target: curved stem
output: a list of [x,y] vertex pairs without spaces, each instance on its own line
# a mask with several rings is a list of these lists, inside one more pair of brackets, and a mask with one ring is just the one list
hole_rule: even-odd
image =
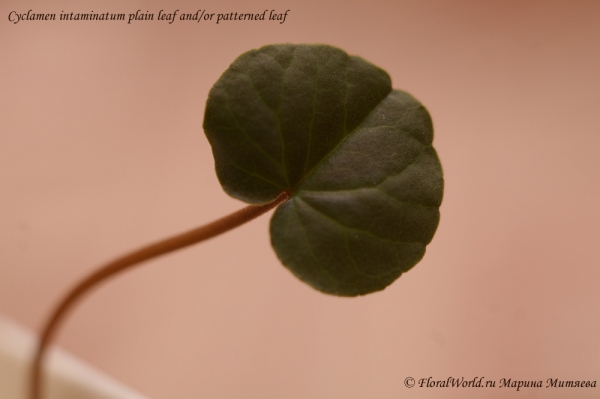
[[39,399],[42,388],[42,366],[49,345],[61,322],[76,302],[92,289],[109,278],[129,268],[152,258],[204,241],[241,225],[263,214],[290,198],[289,193],[283,192],[274,201],[263,205],[251,205],[213,222],[198,228],[147,246],[116,259],[97,270],[76,284],[58,304],[44,324],[31,369],[29,391],[29,399]]

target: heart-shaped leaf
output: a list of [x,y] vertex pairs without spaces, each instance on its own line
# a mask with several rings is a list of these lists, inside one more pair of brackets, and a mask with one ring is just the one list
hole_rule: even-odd
[[252,203],[267,203],[286,190],[291,198],[278,207],[271,221],[272,245],[283,264],[301,279],[322,292],[345,296],[360,295],[383,289],[420,260],[437,227],[443,191],[442,169],[432,144],[433,132],[431,120],[425,108],[408,93],[392,89],[390,78],[386,72],[362,59],[331,46],[282,44],[266,46],[243,54],[230,66],[212,88],[206,107],[204,128],[213,150],[217,174],[224,190],[234,197]]

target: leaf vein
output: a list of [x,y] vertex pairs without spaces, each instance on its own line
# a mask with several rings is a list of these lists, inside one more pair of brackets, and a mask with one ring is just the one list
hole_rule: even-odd
[[286,151],[285,142],[281,125],[280,111],[283,94],[284,89],[288,72],[292,64],[293,64],[296,53],[296,46],[292,48],[292,52],[288,66],[284,69],[282,78],[282,82],[279,95],[279,101],[276,113],[278,129],[279,134],[281,143],[281,151],[282,167],[284,176],[287,182],[288,187],[290,186],[290,182],[287,169],[286,162],[286,157],[285,155]]
[[255,141],[248,133],[239,123],[235,114],[232,110],[230,106],[230,100],[228,94],[226,97],[226,105],[227,109],[239,131],[242,132],[252,145],[268,159],[272,162],[277,166],[281,167],[282,165],[278,162]]
[[330,220],[336,224],[343,229],[348,230],[355,231],[369,235],[378,240],[386,242],[401,243],[422,243],[419,241],[411,241],[397,240],[390,238],[381,237],[368,230],[364,230],[346,225],[340,221],[318,209],[302,198],[300,197],[296,197],[316,212],[326,218]]
[[238,165],[230,158],[229,157],[229,161],[232,166],[250,176],[255,177],[266,182],[275,186],[275,187],[285,189],[280,184],[276,182],[266,178],[254,172],[252,172]]
[[304,239],[311,255],[315,263],[318,267],[323,272],[328,275],[331,279],[336,281],[339,283],[344,283],[338,279],[329,272],[322,264],[319,259],[314,252],[309,240],[306,229],[303,223],[298,210],[296,201],[294,203],[294,208],[298,222],[303,233]]
[[[307,167],[310,156],[310,151],[311,147],[314,124],[316,117],[316,101],[318,90],[318,81],[320,73],[322,69],[320,62],[318,66],[315,79],[314,90],[312,101],[312,109],[311,120],[309,126],[307,145],[306,150],[306,154],[304,163],[302,175],[305,175],[306,171],[306,167]],[[329,63],[332,58],[331,54],[325,64]]]

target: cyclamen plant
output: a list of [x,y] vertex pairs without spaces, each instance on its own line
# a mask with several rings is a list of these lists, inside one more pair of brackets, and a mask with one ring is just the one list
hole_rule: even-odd
[[143,248],[109,263],[79,283],[61,301],[44,326],[31,371],[30,399],[39,399],[41,392],[41,370],[46,349],[63,318],[76,302],[93,287],[120,272],[151,258],[197,243],[232,229],[276,207],[270,226],[271,243],[281,262],[298,278],[321,292],[341,296],[358,296],[382,290],[420,261],[438,226],[443,192],[442,168],[432,144],[434,131],[427,109],[408,93],[392,89],[389,74],[358,56],[350,56],[340,49],[326,45],[277,44],[246,52],[236,59],[215,84],[208,95],[203,128],[212,147],[218,179],[226,193],[252,205],[205,226]]

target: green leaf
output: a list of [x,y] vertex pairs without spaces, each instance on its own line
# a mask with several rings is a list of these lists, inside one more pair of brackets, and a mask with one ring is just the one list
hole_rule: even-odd
[[443,191],[442,169],[432,144],[433,130],[429,114],[419,102],[407,93],[392,89],[390,78],[386,72],[362,59],[330,46],[285,44],[267,46],[243,54],[230,66],[212,88],[206,107],[204,128],[213,150],[217,174],[224,190],[232,196],[250,203],[267,203],[285,190],[292,198],[278,207],[271,221],[272,245],[283,264],[299,278],[322,292],[345,296],[361,295],[383,289],[420,260],[437,227]]

